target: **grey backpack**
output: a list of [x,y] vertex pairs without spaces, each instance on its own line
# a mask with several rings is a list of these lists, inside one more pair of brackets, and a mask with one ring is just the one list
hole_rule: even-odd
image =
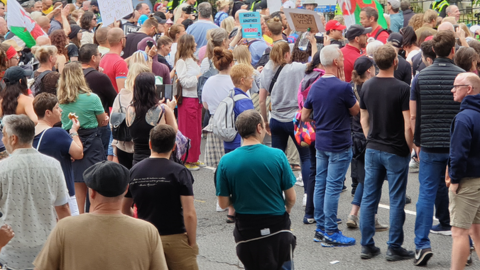
[[231,142],[236,138],[237,132],[235,125],[235,115],[234,111],[235,103],[240,100],[249,98],[245,95],[241,94],[237,95],[234,94],[234,90],[231,90],[228,96],[220,102],[214,114],[212,121],[213,133],[222,140],[226,142]]

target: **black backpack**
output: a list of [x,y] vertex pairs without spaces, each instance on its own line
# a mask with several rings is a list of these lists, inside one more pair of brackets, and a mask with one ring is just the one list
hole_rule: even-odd
[[110,117],[110,121],[112,128],[112,135],[113,139],[120,141],[131,141],[132,139],[129,128],[126,123],[126,113],[124,109],[121,104],[120,100],[121,96],[119,94],[118,96],[118,100],[120,111],[121,112],[112,112],[111,116]]
[[377,40],[378,36],[383,32],[387,32],[389,35],[393,33],[392,32],[390,29],[383,29],[382,27],[382,29],[378,31],[374,37],[375,40]]
[[[53,71],[50,70],[45,70],[47,71],[44,71],[40,74],[39,75],[35,80],[33,84],[30,89],[34,96],[42,92],[42,81],[45,76],[49,73]],[[33,74],[32,75],[33,77]]]

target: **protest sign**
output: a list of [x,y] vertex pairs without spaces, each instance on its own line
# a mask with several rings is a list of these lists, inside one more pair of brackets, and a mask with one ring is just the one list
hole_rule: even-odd
[[98,0],[99,8],[102,20],[103,26],[108,26],[116,21],[114,20],[119,20],[133,12],[132,0],[117,0],[113,2],[109,0]]
[[261,23],[261,18],[259,13],[257,12],[248,12],[244,13],[240,13],[239,20],[242,27],[242,37],[245,38],[261,38],[262,36]]
[[325,32],[325,29],[319,15],[314,11],[307,10],[301,9],[283,9],[291,29],[297,31],[303,32],[310,28],[312,33]]
[[271,14],[275,12],[280,11],[280,10],[282,6],[282,0],[267,0],[267,6],[269,10],[270,15]]

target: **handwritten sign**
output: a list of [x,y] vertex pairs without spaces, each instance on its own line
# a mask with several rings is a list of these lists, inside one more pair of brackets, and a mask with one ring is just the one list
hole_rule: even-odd
[[242,27],[242,37],[245,38],[261,38],[262,36],[261,23],[261,18],[259,13],[257,12],[247,12],[245,13],[240,13],[240,15],[239,20]]
[[324,26],[318,14],[314,11],[307,10],[301,9],[283,9],[291,29],[302,32],[307,31],[308,28],[310,28],[312,33],[325,32]]
[[119,20],[133,12],[132,0],[117,0],[113,2],[109,0],[98,0],[99,8],[102,20],[103,26],[108,26],[116,21],[114,20]]

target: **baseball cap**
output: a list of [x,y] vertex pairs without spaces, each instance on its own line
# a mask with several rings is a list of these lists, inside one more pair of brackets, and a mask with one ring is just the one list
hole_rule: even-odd
[[11,84],[17,83],[20,79],[27,77],[27,78],[31,77],[32,73],[32,71],[30,70],[26,70],[18,66],[13,66],[15,67],[11,67],[6,70],[4,75],[4,79],[6,83]]
[[348,40],[353,40],[355,37],[369,33],[373,30],[372,29],[371,27],[365,28],[361,25],[355,24],[351,26],[350,27],[347,31],[345,35]]
[[391,33],[387,40],[387,42],[391,42],[394,47],[397,48],[402,48],[403,41],[403,37],[400,33],[394,32],[392,33]]
[[374,65],[374,60],[367,56],[361,56],[355,61],[354,65],[354,69],[357,73],[357,74],[361,76],[362,75],[370,68]]
[[153,18],[155,18],[159,24],[164,24],[168,21],[166,19],[162,19],[162,18],[157,16],[153,16]]
[[400,1],[398,0],[388,0],[388,4],[389,2],[390,4],[392,7],[392,8],[396,9],[400,8]]
[[335,20],[332,20],[328,21],[325,27],[326,32],[327,31],[334,30],[342,30],[346,29],[346,26],[343,25],[339,22]]
[[83,174],[84,181],[86,186],[94,190],[104,197],[115,197],[123,194],[126,190],[130,179],[129,174],[129,170],[122,165],[111,161],[103,161],[95,164],[86,169]]

